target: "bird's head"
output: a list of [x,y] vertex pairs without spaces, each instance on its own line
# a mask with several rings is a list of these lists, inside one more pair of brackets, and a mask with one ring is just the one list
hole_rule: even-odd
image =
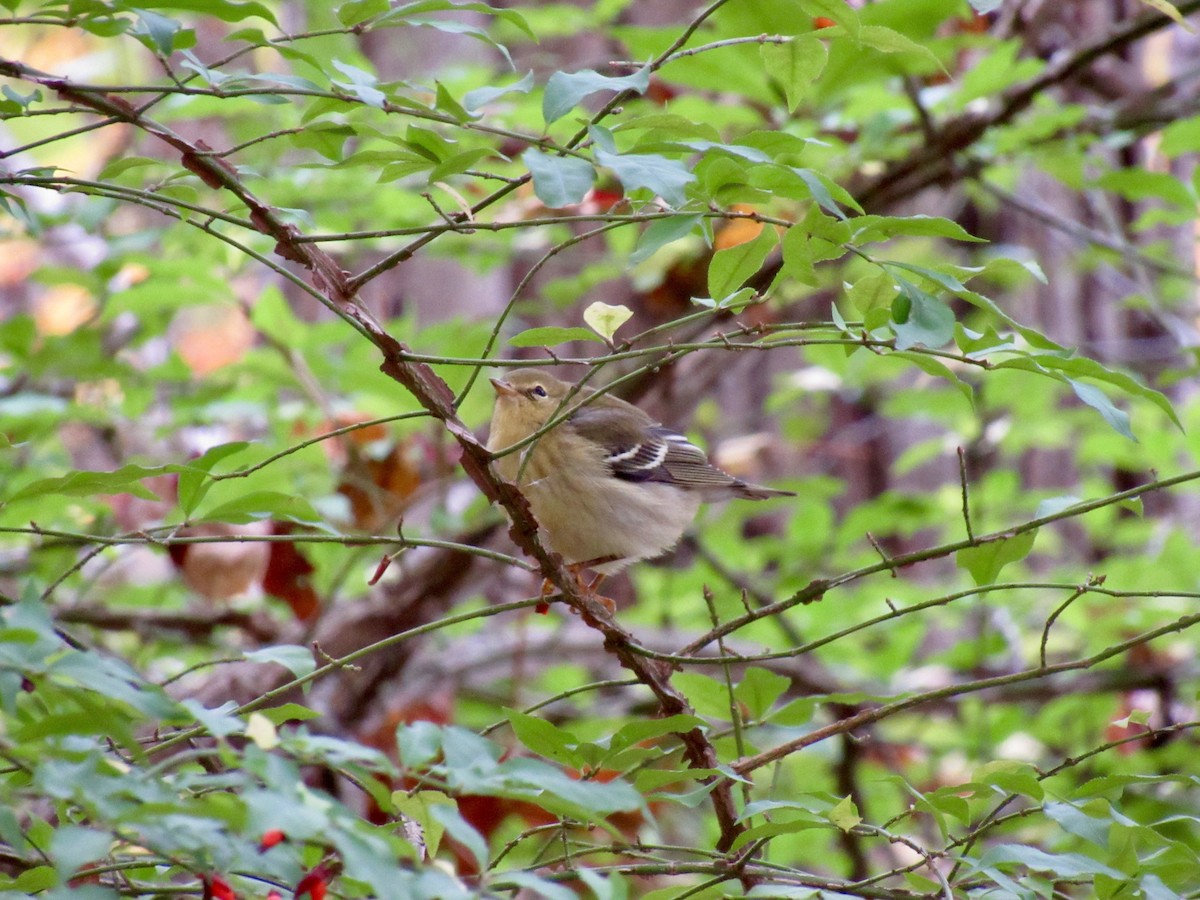
[[554,377],[537,368],[512,370],[502,377],[489,379],[496,393],[496,415],[503,420],[507,430],[528,435],[541,428],[558,410],[573,385]]

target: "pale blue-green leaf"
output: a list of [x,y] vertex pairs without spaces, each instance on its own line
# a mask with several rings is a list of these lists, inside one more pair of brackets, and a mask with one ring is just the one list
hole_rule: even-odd
[[695,180],[695,176],[684,163],[655,154],[615,154],[596,148],[596,158],[598,163],[611,169],[627,190],[647,188],[663,198],[670,206],[678,208],[686,201],[684,188]]
[[573,73],[556,72],[551,75],[547,83],[543,98],[543,116],[547,124],[552,123],[567,113],[586,97],[601,90],[617,92],[631,90],[639,94],[644,92],[649,85],[649,70],[647,66],[630,75],[613,77],[602,75],[591,69]]
[[533,88],[535,83],[532,70],[518,81],[506,86],[480,88],[467,92],[463,98],[463,106],[470,114],[477,114],[485,107],[506,95],[515,93],[526,94]]
[[130,33],[144,35],[157,52],[163,56],[169,56],[175,48],[175,37],[180,31],[182,27],[179,22],[146,9],[137,10],[137,23]]
[[550,155],[530,147],[523,153],[521,158],[532,174],[534,190],[539,199],[550,208],[560,208],[579,203],[593,186],[596,176],[595,168],[586,160],[574,157]]
[[386,95],[375,87],[377,79],[373,74],[335,59],[330,63],[349,80],[347,81],[330,80],[332,84],[345,90],[365,104],[382,109],[386,101]]
[[85,864],[97,862],[107,854],[114,841],[113,834],[96,829],[71,825],[62,825],[55,831],[50,843],[49,854],[59,875],[65,878],[70,876]]
[[840,220],[847,220],[847,217],[838,204],[833,195],[834,190],[838,193],[838,200],[856,210],[862,212],[855,200],[843,189],[831,182],[827,183],[820,174],[811,169],[799,167],[790,167],[792,171],[804,182],[813,198],[818,204],[823,209]]
[[690,234],[702,218],[696,215],[673,215],[668,218],[656,220],[649,225],[639,238],[636,248],[630,257],[630,264],[637,265],[643,262],[659,249]]
[[575,891],[565,886],[538,876],[530,872],[515,870],[508,870],[497,876],[501,880],[518,886],[523,889],[518,893],[520,897],[533,896],[542,897],[548,900],[576,900],[580,896]]
[[441,752],[442,736],[442,728],[433,722],[417,721],[410,724],[398,726],[396,732],[397,746],[401,763],[411,769],[420,768],[435,758]]
[[244,656],[248,661],[259,663],[276,663],[288,669],[294,676],[299,677],[306,675],[315,670],[316,666],[312,650],[303,646],[293,645],[277,645],[244,652]]
[[953,312],[947,304],[941,302],[904,279],[897,279],[901,292],[897,299],[904,302],[893,304],[893,318],[892,327],[895,332],[897,349],[905,350],[920,345],[932,348],[942,347],[953,338],[955,320]]
[[1098,861],[1082,854],[1070,853],[1054,854],[1031,846],[1014,844],[1005,844],[989,848],[978,862],[978,868],[983,869],[997,865],[1015,863],[1035,871],[1046,872],[1060,878],[1070,878],[1101,874],[1124,880],[1126,875]]
[[730,294],[716,303],[718,309],[740,312],[748,306],[761,301],[762,297],[752,288],[744,287]]
[[447,833],[470,853],[480,872],[486,868],[488,851],[486,841],[480,833],[463,819],[456,807],[437,804],[429,808],[429,815],[442,825]]
[[1055,515],[1071,507],[1083,502],[1081,498],[1069,495],[1066,495],[1057,497],[1047,498],[1041,501],[1036,509],[1034,517],[1039,519],[1048,516]]
[[245,722],[231,713],[237,707],[233,701],[227,701],[214,708],[207,708],[194,698],[186,698],[179,704],[192,715],[196,722],[204,728],[212,737],[223,737],[233,734],[241,734],[245,729]]
[[615,137],[610,129],[602,125],[593,123],[588,125],[588,133],[592,140],[598,148],[610,153],[618,153]]
[[1079,399],[1089,406],[1096,410],[1113,429],[1130,440],[1137,441],[1130,428],[1130,420],[1128,414],[1116,407],[1103,391],[1093,385],[1067,378],[1068,382]]

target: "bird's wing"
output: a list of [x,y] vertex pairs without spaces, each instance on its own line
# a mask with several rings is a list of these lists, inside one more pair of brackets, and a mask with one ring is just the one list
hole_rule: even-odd
[[744,483],[712,465],[703,450],[693,444],[684,436],[649,419],[640,420],[623,410],[584,407],[570,418],[571,427],[582,437],[602,447],[605,461],[615,477],[631,481],[644,482],[650,481],[675,484],[681,487],[700,490],[708,489],[737,488]]

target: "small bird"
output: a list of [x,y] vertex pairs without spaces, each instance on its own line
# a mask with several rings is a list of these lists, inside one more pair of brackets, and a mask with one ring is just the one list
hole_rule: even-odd
[[585,567],[603,577],[615,573],[636,561],[656,557],[674,546],[695,517],[700,503],[736,498],[759,500],[796,494],[745,482],[711,465],[704,451],[631,404],[587,387],[576,387],[533,367],[490,379],[497,395],[487,445],[494,454],[533,435],[555,416],[566,413],[566,418],[523,448],[496,458],[496,468],[504,479],[519,484],[549,544],[576,572]]

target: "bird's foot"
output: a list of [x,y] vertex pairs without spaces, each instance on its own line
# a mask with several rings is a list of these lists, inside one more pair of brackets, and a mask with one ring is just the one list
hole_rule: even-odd
[[[568,565],[568,570],[572,575],[580,593],[597,601],[612,615],[616,610],[616,603],[611,598],[598,594],[596,590],[606,577],[602,574],[597,574],[589,581],[584,578],[583,573],[592,563],[599,564],[610,560],[606,558]],[[543,615],[548,613],[550,606],[547,598],[553,595],[556,591],[555,585],[548,579],[544,579],[541,588],[541,600],[535,607],[535,612]]]

